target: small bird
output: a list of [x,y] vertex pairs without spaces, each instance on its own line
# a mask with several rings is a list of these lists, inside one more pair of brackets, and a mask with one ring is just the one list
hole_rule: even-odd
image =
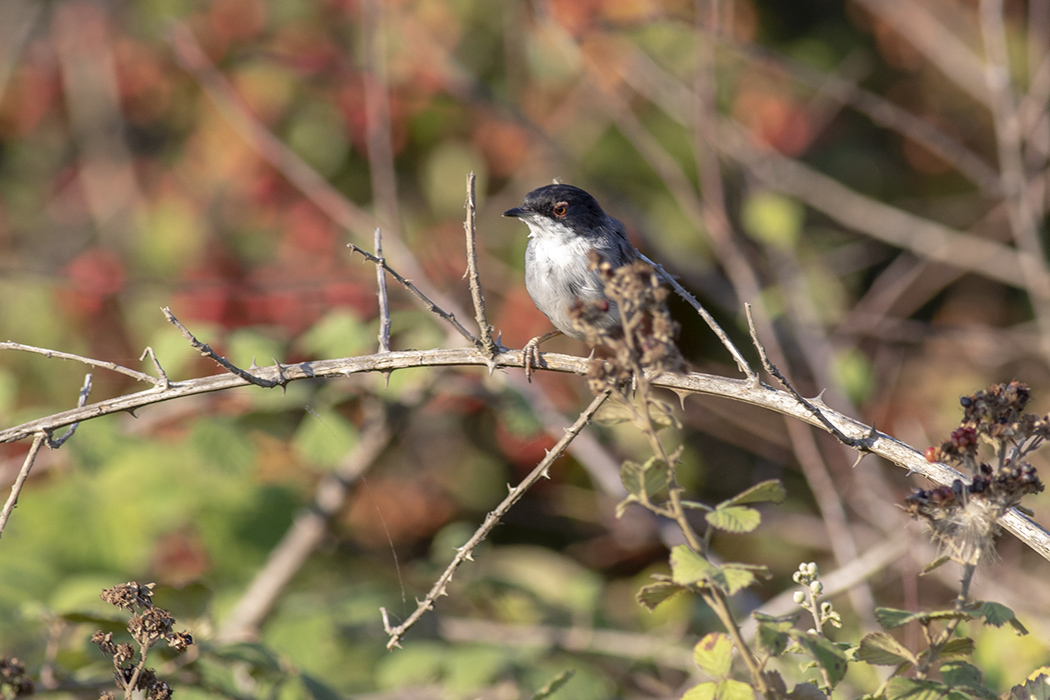
[[568,184],[555,184],[537,188],[527,194],[522,205],[506,211],[503,216],[518,218],[528,225],[530,232],[525,258],[525,274],[526,288],[536,307],[547,316],[558,330],[532,339],[524,347],[524,359],[527,376],[531,379],[532,366],[537,366],[539,344],[560,333],[582,340],[585,334],[575,328],[569,312],[577,300],[591,302],[606,299],[609,310],[598,324],[607,329],[621,323],[616,305],[605,297],[601,277],[590,266],[590,251],[595,250],[615,268],[631,263],[638,258],[639,253],[629,241],[622,223],[605,212],[594,198],[583,189]]

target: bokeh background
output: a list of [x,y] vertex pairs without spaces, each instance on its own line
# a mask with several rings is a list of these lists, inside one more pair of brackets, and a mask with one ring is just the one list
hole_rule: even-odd
[[[527,229],[499,214],[554,178],[584,187],[627,225],[635,244],[698,295],[752,360],[742,308],[750,302],[773,361],[804,391],[921,449],[941,441],[960,418],[959,396],[1014,378],[1032,385],[1036,413],[1050,410],[1050,274],[1045,255],[1050,179],[1050,4],[1045,0],[855,0],[839,1],[479,0],[3,0],[0,17],[0,337],[151,370],[139,357],[149,345],[174,380],[216,373],[161,316],[166,305],[199,337],[242,366],[371,353],[378,333],[375,270],[345,249],[348,241],[372,250],[374,229],[381,226],[387,260],[447,308],[469,309],[463,231],[466,174],[476,173],[481,275],[493,324],[512,348],[551,328],[526,295],[521,271]],[[648,456],[638,431],[606,420],[514,509],[400,651],[387,652],[378,607],[406,616],[472,530],[590,400],[583,379],[542,373],[526,388],[519,372],[445,368],[223,392],[84,423],[66,446],[41,456],[0,544],[0,652],[25,659],[42,692],[91,698],[110,680],[105,660],[86,640],[105,614],[98,589],[132,579],[158,582],[158,599],[203,646],[186,659],[156,658],[180,697],[528,697],[567,669],[576,672],[556,698],[678,697],[691,678],[690,646],[717,624],[696,600],[682,596],[649,614],[632,598],[651,573],[666,572],[668,532],[638,511],[614,519],[618,462]],[[736,600],[740,610],[777,608],[800,561],[818,561],[845,621],[844,639],[872,627],[872,604],[931,609],[951,604],[957,570],[916,577],[936,553],[897,505],[921,480],[870,457],[861,461],[826,436],[768,413],[724,400],[689,398],[665,439],[685,446],[679,473],[692,498],[714,503],[762,479],[781,478],[790,494],[754,534],[713,538],[718,556],[771,566],[775,576]],[[973,629],[988,683],[1002,692],[1050,659],[1050,565],[1008,535],[995,562],[980,571],[974,595],[1011,605],[1033,634]],[[5,350],[0,356],[0,425],[9,426],[74,406],[86,366]],[[348,482],[344,504],[279,576],[262,567],[332,474]],[[394,349],[460,345],[461,339],[392,285]],[[691,310],[680,304],[681,348],[695,370],[737,377],[732,360]],[[143,389],[127,376],[96,370],[92,401]],[[277,583],[265,608],[245,618],[242,608],[254,578]],[[11,483],[29,445],[20,442],[0,450],[0,482]],[[853,695],[877,688],[878,676],[859,667],[845,681]],[[585,354],[582,344],[559,338],[546,349]],[[1043,523],[1050,521],[1047,498],[1029,504]]]

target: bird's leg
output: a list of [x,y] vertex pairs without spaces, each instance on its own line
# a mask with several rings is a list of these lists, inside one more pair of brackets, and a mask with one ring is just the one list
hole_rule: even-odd
[[531,383],[531,376],[534,368],[539,367],[539,353],[538,348],[539,344],[563,333],[559,329],[533,338],[526,343],[522,351],[524,368],[526,373],[527,380]]

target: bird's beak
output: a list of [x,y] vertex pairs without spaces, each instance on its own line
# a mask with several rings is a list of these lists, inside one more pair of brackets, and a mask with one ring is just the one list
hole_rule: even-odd
[[515,207],[504,212],[503,217],[523,218],[526,216],[527,212],[523,209],[519,207]]

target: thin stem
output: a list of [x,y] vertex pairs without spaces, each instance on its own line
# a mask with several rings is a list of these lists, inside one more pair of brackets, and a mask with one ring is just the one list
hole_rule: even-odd
[[469,278],[469,286],[475,312],[475,318],[478,325],[482,351],[494,358],[501,350],[493,339],[493,328],[486,318],[485,301],[481,285],[477,256],[476,225],[476,177],[472,170],[467,177],[467,185],[466,216],[464,226],[466,236],[467,254],[467,270],[465,276]]

